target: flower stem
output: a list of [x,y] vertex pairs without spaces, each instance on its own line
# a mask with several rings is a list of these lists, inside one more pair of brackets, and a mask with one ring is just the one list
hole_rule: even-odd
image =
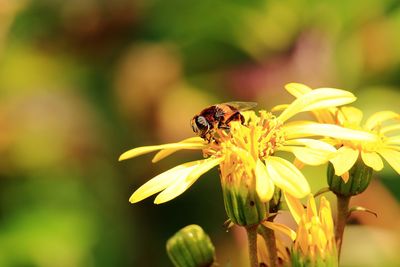
[[337,246],[339,259],[340,257],[341,249],[343,238],[344,231],[348,216],[349,212],[349,208],[350,196],[347,196],[337,195],[337,219],[335,233],[336,244]]
[[258,261],[257,248],[257,225],[250,226],[246,227],[246,228],[248,239],[249,256],[250,260],[250,267],[258,267],[259,265]]
[[277,250],[276,243],[275,234],[273,230],[263,225],[261,225],[259,229],[261,234],[265,240],[268,251],[269,261],[270,259],[269,265],[267,266],[273,267],[277,266]]

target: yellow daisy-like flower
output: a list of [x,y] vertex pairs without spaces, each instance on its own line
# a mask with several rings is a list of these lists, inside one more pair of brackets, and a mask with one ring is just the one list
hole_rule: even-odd
[[188,188],[203,174],[215,166],[220,165],[222,177],[222,182],[229,181],[229,175],[233,172],[241,172],[251,179],[248,181],[254,184],[258,195],[262,201],[267,201],[271,198],[276,186],[296,197],[303,197],[310,193],[309,185],[303,174],[289,161],[276,155],[276,151],[284,151],[292,153],[305,164],[314,165],[323,164],[335,156],[336,150],[333,146],[320,140],[312,139],[313,136],[325,136],[347,140],[359,140],[370,141],[376,137],[368,133],[344,128],[334,125],[309,122],[301,128],[295,123],[286,123],[289,119],[300,112],[325,109],[352,102],[356,99],[354,95],[347,91],[330,88],[321,88],[304,94],[287,106],[279,116],[275,116],[265,111],[260,111],[258,116],[255,112],[245,112],[246,121],[244,125],[233,121],[230,125],[230,131],[216,130],[215,139],[208,143],[197,137],[184,140],[178,143],[141,147],[130,150],[121,155],[120,160],[123,160],[154,151],[160,150],[153,159],[153,163],[181,149],[202,149],[206,159],[181,164],[155,177],[136,190],[129,201],[135,203],[161,191],[155,200],[156,204],[168,201],[178,196]]
[[334,230],[334,226],[330,204],[326,197],[321,197],[320,204],[318,209],[313,195],[309,195],[307,206],[303,206],[299,199],[294,197],[285,192],[284,196],[289,210],[297,224],[297,230],[295,231],[285,225],[278,223],[267,221],[263,221],[263,225],[275,231],[282,233],[290,238],[294,242],[291,251],[291,259],[295,266],[338,266],[337,257],[337,253]]
[[325,197],[321,197],[319,209],[318,211],[313,195],[309,197],[307,206],[305,209],[299,200],[287,194],[284,195],[290,211],[298,226],[292,251],[293,253],[292,257],[297,263],[300,262],[308,263],[308,266],[338,266],[337,258],[337,252],[334,233],[334,226],[330,204]]
[[[348,178],[347,173],[355,163],[360,156],[365,165],[369,166],[376,171],[382,170],[384,166],[381,156],[391,165],[396,172],[400,174],[400,114],[390,111],[383,111],[377,112],[372,115],[366,120],[365,124],[361,124],[363,115],[362,111],[354,107],[341,107],[339,108],[333,107],[325,110],[317,110],[313,112],[319,122],[329,123],[338,125],[348,129],[354,129],[375,135],[376,139],[371,141],[334,139],[331,143],[337,147],[339,147],[337,155],[331,161],[334,166],[336,175],[341,176],[346,182]],[[293,96],[300,97],[312,91],[312,89],[302,84],[293,83],[286,85],[286,88]]]

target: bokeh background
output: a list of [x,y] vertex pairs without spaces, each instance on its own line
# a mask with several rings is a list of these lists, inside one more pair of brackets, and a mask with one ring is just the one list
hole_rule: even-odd
[[[400,113],[400,2],[396,0],[315,1],[311,0],[222,0],[218,1],[170,0],[68,0],[0,0],[0,266],[24,267],[125,266],[171,266],[165,252],[165,240],[181,227],[193,223],[201,224],[216,244],[220,266],[244,266],[236,249],[241,246],[237,232],[227,233],[222,225],[226,218],[216,169],[205,175],[181,197],[162,205],[154,205],[151,198],[133,206],[127,201],[132,192],[151,177],[179,163],[201,157],[199,152],[182,152],[153,165],[149,155],[123,162],[117,162],[118,155],[132,147],[176,141],[193,135],[189,123],[192,116],[207,105],[234,100],[259,102],[258,107],[266,109],[293,99],[282,89],[285,83],[296,81],[313,86],[328,86],[350,90],[358,96],[357,106],[367,114],[388,108]],[[378,218],[365,214],[356,214],[346,232],[342,266],[399,266],[399,220],[400,177],[389,167],[380,173],[366,193],[354,199],[354,203],[366,206],[378,213]],[[325,166],[318,169],[305,169],[314,192],[325,185]]]

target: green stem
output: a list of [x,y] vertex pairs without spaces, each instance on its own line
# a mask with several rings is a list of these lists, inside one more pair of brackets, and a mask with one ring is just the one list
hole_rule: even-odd
[[258,267],[259,265],[258,261],[257,248],[257,225],[253,226],[246,227],[246,228],[248,239],[249,256],[250,260],[250,267]]
[[266,243],[266,247],[267,245],[269,259],[270,261],[268,266],[272,267],[276,267],[277,265],[277,250],[276,243],[275,234],[273,230],[263,225],[261,225],[259,229],[260,229],[260,232]]
[[343,238],[344,231],[347,220],[349,213],[349,208],[350,196],[345,196],[337,195],[337,220],[336,224],[335,235],[336,243],[338,251],[338,257],[340,258],[341,249]]

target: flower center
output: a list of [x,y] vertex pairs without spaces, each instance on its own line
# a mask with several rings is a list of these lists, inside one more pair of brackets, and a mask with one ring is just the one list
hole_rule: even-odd
[[260,111],[258,117],[254,111],[250,111],[243,114],[245,115],[246,120],[243,126],[240,122],[231,122],[229,131],[217,129],[215,133],[215,139],[203,153],[207,156],[212,156],[225,155],[228,150],[235,152],[244,151],[250,155],[254,160],[259,158],[264,160],[275,152],[276,148],[280,146],[284,143],[285,139],[283,132],[281,130],[282,123],[273,115],[265,111]]

